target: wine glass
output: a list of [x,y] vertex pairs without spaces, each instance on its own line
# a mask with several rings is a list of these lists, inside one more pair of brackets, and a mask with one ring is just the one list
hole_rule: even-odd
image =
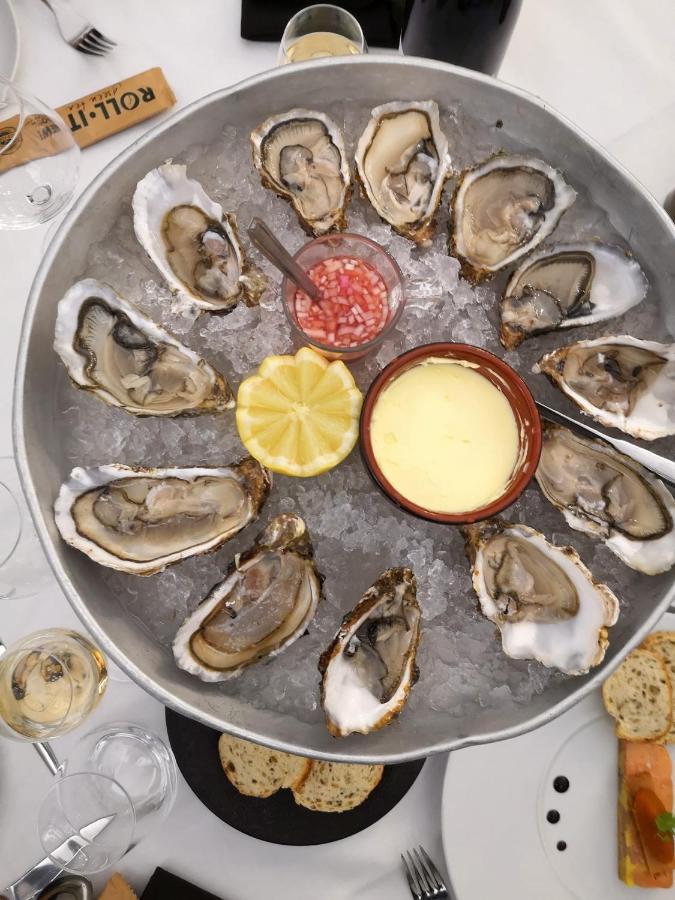
[[79,148],[66,124],[56,112],[0,75],[0,229],[23,229],[44,223],[59,213],[71,199],[76,186],[79,168]]
[[[80,739],[62,766],[63,777],[51,788],[42,804],[38,819],[38,831],[45,853],[69,871],[84,874],[92,874],[112,865],[166,819],[173,805],[177,790],[177,767],[172,752],[158,736],[138,724],[113,722],[96,728]],[[114,819],[70,860],[60,855],[60,847],[74,834],[112,815]]]
[[352,14],[338,6],[327,4],[317,4],[301,10],[288,21],[281,40],[277,63],[279,65],[331,56],[356,55],[369,52],[360,23]]
[[0,657],[0,735],[29,742],[43,741],[71,731],[84,721],[97,705],[106,687],[107,677],[105,661],[99,650],[85,636],[73,631],[55,628],[34,633],[20,640]]

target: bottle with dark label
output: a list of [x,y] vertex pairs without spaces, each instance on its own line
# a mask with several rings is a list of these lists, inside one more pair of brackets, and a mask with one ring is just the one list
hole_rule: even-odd
[[499,69],[522,4],[522,0],[407,0],[402,35],[402,49],[404,54],[434,58],[494,75]]

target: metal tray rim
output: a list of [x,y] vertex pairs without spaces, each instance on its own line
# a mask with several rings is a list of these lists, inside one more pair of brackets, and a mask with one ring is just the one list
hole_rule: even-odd
[[[175,124],[214,102],[248,87],[263,84],[277,77],[273,69],[249,77],[230,86],[210,93],[180,109],[146,132],[110,161],[82,192],[65,217],[52,239],[33,280],[25,310],[15,371],[12,432],[15,456],[23,490],[40,542],[54,574],[76,614],[108,655],[141,687],[162,704],[212,727],[279,750],[298,753],[298,747],[224,722],[217,716],[202,710],[197,712],[187,703],[177,699],[153,678],[146,675],[108,637],[92,616],[57,555],[46,526],[29,468],[24,431],[24,383],[28,359],[28,347],[40,293],[53,261],[71,226],[101,185],[143,147]],[[397,763],[435,754],[510,738],[540,727],[565,712],[598,687],[654,626],[675,599],[675,581],[661,601],[624,646],[616,658],[585,680],[578,689],[548,709],[520,724],[476,736],[466,735],[432,744],[422,752],[410,751],[379,753],[375,759],[366,750],[342,755],[336,745],[336,752],[311,751],[308,755],[336,761]],[[653,196],[627,169],[593,138],[539,97],[506,82],[498,82],[500,88],[533,104],[562,122],[638,188],[639,192],[670,231],[675,243],[675,226]],[[494,85],[496,78],[437,61],[391,54],[379,54],[351,59],[348,64],[363,66],[393,63],[403,67],[410,65],[445,70],[466,79]],[[336,58],[295,64],[293,70],[339,67],[346,63]]]

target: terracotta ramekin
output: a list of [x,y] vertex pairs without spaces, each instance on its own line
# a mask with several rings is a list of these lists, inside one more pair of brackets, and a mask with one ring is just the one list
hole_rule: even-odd
[[[457,525],[472,523],[496,515],[514,502],[524,490],[534,475],[540,456],[542,439],[540,418],[533,398],[524,381],[510,366],[486,350],[471,345],[447,342],[422,345],[399,356],[390,362],[371,384],[363,404],[360,419],[360,449],[366,468],[377,485],[390,500],[403,510],[425,520],[446,524]],[[503,493],[487,505],[460,513],[445,513],[426,509],[410,501],[396,490],[383,475],[375,459],[370,438],[370,424],[374,408],[381,391],[405,371],[429,357],[442,357],[467,361],[477,366],[477,371],[500,389],[510,404],[516,420],[520,438],[520,449],[518,461]]]

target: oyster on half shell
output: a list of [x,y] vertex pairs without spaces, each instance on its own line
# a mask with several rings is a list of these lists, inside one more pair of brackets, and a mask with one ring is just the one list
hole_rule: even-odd
[[531,251],[554,231],[563,213],[574,203],[577,194],[565,181],[561,173],[541,160],[523,155],[508,155],[500,153],[480,164],[465,171],[461,176],[452,201],[449,250],[460,259],[462,275],[474,282],[488,278]]
[[621,315],[644,299],[647,291],[647,281],[637,261],[624,249],[594,241],[564,244],[542,249],[528,257],[510,278],[500,302],[500,340],[507,349],[513,349],[529,336],[564,328],[587,325]]
[[257,304],[266,284],[266,278],[258,269],[247,262],[238,234],[234,215],[223,211],[222,207],[208,196],[199,182],[186,176],[186,166],[167,162],[147,174],[138,184],[133,199],[134,228],[137,238],[171,290],[186,297],[202,309],[221,314],[231,312],[240,301],[250,306]]
[[179,667],[207,682],[224,681],[238,674],[246,667],[264,658],[278,654],[298,638],[314,616],[321,594],[322,579],[314,566],[312,545],[303,519],[293,514],[281,514],[271,520],[250,549],[234,559],[221,582],[215,585],[193,614],[187,618],[177,633],[173,645],[174,658]]
[[130,574],[151,575],[178,561],[215,550],[257,518],[271,487],[271,475],[255,460],[249,457],[229,467],[204,467],[149,469],[112,464],[88,469],[75,468],[61,488],[54,507],[56,524],[63,539],[98,563]]
[[342,133],[334,121],[322,112],[299,108],[266,118],[251,134],[254,165],[260,176],[263,186],[271,189],[292,204],[302,226],[307,233],[317,236],[336,230],[342,230],[346,224],[345,212],[351,191],[351,178]]
[[622,335],[601,337],[593,340],[577,342],[545,354],[533,368],[534,372],[544,374],[586,414],[607,427],[615,427],[638,438],[650,440],[675,434],[675,344],[663,344]]
[[196,353],[170,335],[106,284],[92,279],[85,279],[72,286],[58,304],[54,348],[63,362],[74,385],[92,393],[107,403],[139,416],[171,416],[221,411],[234,406],[234,397],[224,378]]
[[482,613],[500,629],[504,653],[516,659],[534,659],[569,674],[583,674],[602,661],[608,644],[607,628],[616,622],[620,605],[608,586],[596,582],[572,547],[557,547],[547,541],[543,535],[531,528],[499,519],[490,519],[461,529],[464,536],[466,553],[472,567],[472,580]]
[[415,658],[420,635],[421,611],[416,596],[416,580],[410,568],[393,568],[384,572],[365,593],[357,605],[344,619],[335,639],[321,657],[319,667],[322,676],[321,697],[328,729],[337,738],[356,732],[366,734],[384,727],[401,711],[418,676]]
[[636,461],[618,452],[603,440],[586,438],[560,425],[542,420],[542,450],[535,477],[546,498],[561,511],[570,527],[603,541],[609,549],[631,568],[646,574],[656,574],[666,571],[675,564],[675,501],[662,482],[653,476]]
[[433,235],[434,217],[439,206],[444,183],[451,173],[447,139],[441,128],[438,107],[433,100],[421,101],[396,101],[384,104],[373,109],[368,123],[358,142],[355,158],[358,176],[364,193],[380,217],[402,235],[418,243],[428,240]]

